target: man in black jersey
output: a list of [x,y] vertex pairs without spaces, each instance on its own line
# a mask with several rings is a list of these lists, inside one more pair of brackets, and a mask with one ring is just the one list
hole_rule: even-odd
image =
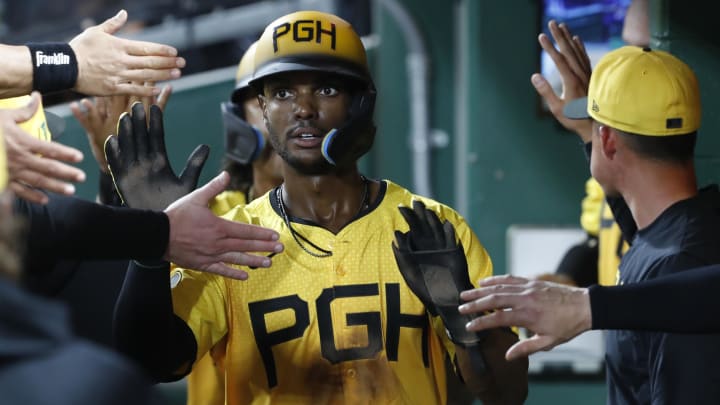
[[[620,266],[620,284],[630,284],[672,274],[691,268],[720,263],[720,252],[714,247],[716,230],[720,224],[720,194],[715,186],[698,192],[693,161],[696,133],[700,123],[700,98],[697,80],[689,67],[668,53],[648,48],[623,47],[603,57],[590,78],[588,97],[567,103],[564,110],[566,117],[576,119],[592,118],[592,133],[589,145],[591,173],[604,188],[619,222],[630,213],[637,230],[631,246]],[[715,382],[720,371],[718,336],[643,332],[619,330],[609,332],[607,338],[607,373],[610,403],[717,403],[720,398],[720,388]],[[585,299],[583,290],[564,289],[571,302]],[[577,310],[583,321],[575,325],[580,329],[588,327],[587,311]],[[463,313],[481,310],[481,305],[468,304],[462,307]],[[463,297],[468,300],[479,298],[481,293],[469,292]],[[550,343],[540,336],[535,343]],[[517,291],[509,286],[504,286],[508,292]]]

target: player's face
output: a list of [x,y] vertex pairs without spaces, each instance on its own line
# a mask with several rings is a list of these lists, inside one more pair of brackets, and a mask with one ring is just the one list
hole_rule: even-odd
[[309,175],[326,174],[334,168],[321,155],[321,146],[323,138],[331,129],[341,127],[347,117],[351,97],[341,78],[330,76],[325,73],[315,72],[289,72],[273,76],[265,81],[263,93],[260,98],[266,125],[269,131],[271,144],[286,163],[301,173]]

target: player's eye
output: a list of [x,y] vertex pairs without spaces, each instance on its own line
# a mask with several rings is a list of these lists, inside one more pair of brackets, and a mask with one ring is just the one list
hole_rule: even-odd
[[334,87],[330,86],[324,86],[319,89],[318,92],[320,95],[327,96],[331,97],[336,95],[340,92]]
[[290,97],[291,95],[290,91],[287,91],[289,90],[282,88],[278,88],[280,89],[275,89],[273,92],[273,97],[280,100],[284,100]]

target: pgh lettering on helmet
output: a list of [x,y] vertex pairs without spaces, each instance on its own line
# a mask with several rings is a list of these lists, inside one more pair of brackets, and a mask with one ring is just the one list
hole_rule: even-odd
[[348,22],[334,15],[317,11],[299,11],[281,17],[269,24],[258,41],[254,61],[254,73],[250,83],[258,92],[262,91],[263,79],[277,74],[295,71],[314,71],[332,74],[349,79],[357,88],[350,106],[346,122],[338,128],[333,128],[325,135],[322,145],[323,156],[332,165],[342,167],[354,164],[358,158],[367,152],[373,143],[375,132],[373,118],[376,90],[369,71],[365,49],[360,38]]
[[292,38],[294,42],[308,42],[314,39],[316,43],[322,43],[323,36],[329,37],[330,45],[330,49],[336,50],[336,27],[334,23],[330,23],[330,29],[324,29],[322,20],[297,20],[291,24],[287,22],[281,24],[274,27],[273,32],[273,46],[274,52],[278,53],[278,38],[282,37],[290,32],[292,26]]

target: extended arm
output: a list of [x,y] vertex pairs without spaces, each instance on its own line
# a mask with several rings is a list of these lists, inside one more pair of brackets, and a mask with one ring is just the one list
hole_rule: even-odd
[[116,304],[113,322],[113,332],[116,349],[138,362],[151,376],[156,382],[174,381],[189,373],[196,355],[197,347],[194,335],[185,322],[173,313],[172,298],[170,293],[169,266],[167,262],[154,262],[140,263],[132,261],[126,274],[125,280]]

